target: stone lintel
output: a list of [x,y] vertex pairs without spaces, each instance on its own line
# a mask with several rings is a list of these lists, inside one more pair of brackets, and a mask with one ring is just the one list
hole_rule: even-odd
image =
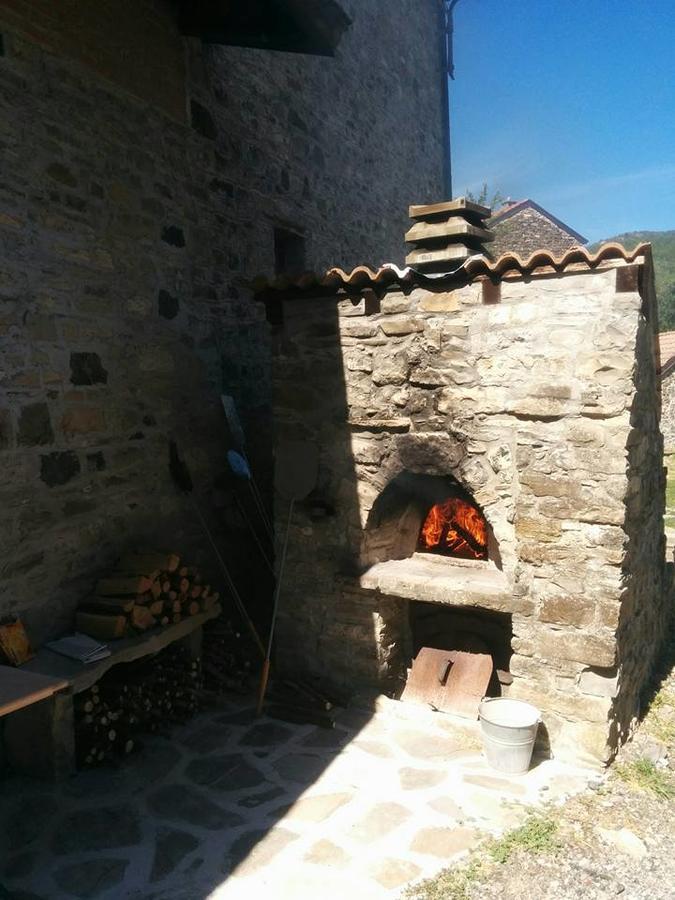
[[384,562],[375,564],[361,576],[359,582],[361,587],[368,590],[376,590],[389,596],[448,605],[477,607],[504,612],[513,612],[513,597],[506,576],[491,563],[480,563],[476,566],[457,565],[455,560],[431,557],[425,558],[426,554],[415,554],[409,558]]

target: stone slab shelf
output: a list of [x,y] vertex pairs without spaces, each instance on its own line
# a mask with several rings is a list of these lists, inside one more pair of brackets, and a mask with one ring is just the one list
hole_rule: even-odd
[[84,664],[43,647],[32,660],[21,667],[21,671],[28,671],[51,677],[65,679],[74,694],[88,689],[94,684],[115,664],[132,662],[147,655],[156,653],[178,640],[188,637],[206,622],[218,616],[222,610],[218,604],[212,609],[184,619],[175,625],[154,628],[140,635],[107,642],[112,655],[95,663]]
[[469,565],[456,564],[448,559],[424,554],[415,554],[409,558],[377,563],[360,576],[359,583],[362,588],[378,591],[383,594],[399,598],[457,606],[477,607],[503,612],[512,612],[513,598],[507,577],[490,562]]

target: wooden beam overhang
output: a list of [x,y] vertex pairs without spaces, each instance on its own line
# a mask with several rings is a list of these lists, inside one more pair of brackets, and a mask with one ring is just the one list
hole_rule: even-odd
[[203,42],[323,56],[333,56],[343,34],[352,22],[336,0],[181,0],[179,7],[179,26],[183,34],[200,38]]

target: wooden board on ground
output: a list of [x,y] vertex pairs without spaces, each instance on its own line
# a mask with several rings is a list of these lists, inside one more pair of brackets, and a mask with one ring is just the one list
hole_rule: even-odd
[[68,687],[68,681],[61,678],[55,678],[7,666],[0,666],[0,716],[6,715],[47,698],[55,693]]
[[486,691],[492,674],[493,662],[490,654],[486,652],[472,652],[461,650],[440,650],[436,648],[424,647],[417,653],[400,700],[434,707],[439,710],[472,719],[477,718],[478,706]]
[[423,647],[418,653],[409,672],[405,687],[400,700],[412,702],[427,706],[431,705],[438,708],[442,698],[443,685],[439,679],[441,668],[449,663],[454,655],[454,652],[435,648]]
[[478,715],[478,709],[481,699],[485,696],[491,677],[493,669],[493,662],[490,654],[457,651],[447,679],[440,709],[465,718],[476,719]]

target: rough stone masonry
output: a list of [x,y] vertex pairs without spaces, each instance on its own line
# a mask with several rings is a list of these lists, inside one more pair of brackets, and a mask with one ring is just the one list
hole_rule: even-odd
[[[278,644],[282,665],[329,677],[344,686],[398,692],[410,661],[409,600],[510,614],[512,623],[509,696],[533,701],[543,712],[544,729],[555,756],[607,760],[629,731],[663,633],[665,617],[662,444],[655,356],[656,315],[650,259],[625,257],[553,272],[551,267],[497,277],[396,280],[385,291],[362,275],[363,291],[348,281],[330,296],[311,296],[310,290],[267,302],[277,322],[274,386],[278,440],[309,439],[320,444],[321,466],[315,497],[297,514],[291,535]],[[374,519],[378,506],[403,476],[454,479],[470,494],[486,516],[497,548],[492,563],[477,563],[477,574],[448,559],[426,562],[383,535]]]
[[[345,0],[352,23],[334,59],[215,46],[180,36],[174,4],[145,0],[99,3],[16,2],[0,4],[0,567],[0,614],[20,612],[35,643],[71,627],[73,609],[125,546],[164,542],[187,553],[192,542],[204,547],[190,506],[172,486],[167,465],[168,435],[177,438],[206,513],[241,572],[240,588],[255,591],[260,575],[244,550],[244,532],[228,491],[214,487],[225,468],[227,437],[219,393],[233,394],[248,431],[252,464],[263,485],[269,478],[270,431],[269,331],[259,308],[247,299],[246,285],[257,273],[274,270],[274,232],[280,227],[304,239],[306,266],[320,268],[336,257],[348,265],[381,246],[402,257],[406,205],[416,196],[438,196],[442,180],[442,66],[439,5],[433,0],[404,0],[394,12],[387,0]],[[421,130],[404,124],[423,121]]]

